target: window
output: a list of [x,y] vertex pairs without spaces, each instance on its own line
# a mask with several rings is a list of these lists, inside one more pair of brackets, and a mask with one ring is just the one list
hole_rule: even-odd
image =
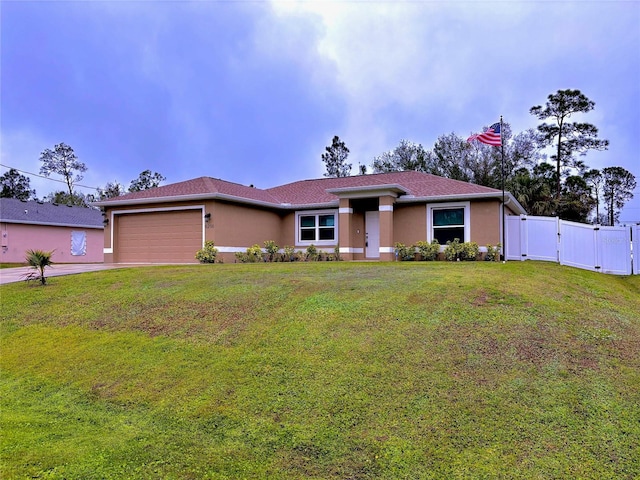
[[336,221],[337,213],[334,211],[329,212],[324,211],[320,212],[302,212],[297,214],[296,219],[298,235],[298,244],[335,244],[337,240],[337,228]]
[[452,241],[457,238],[461,242],[465,242],[469,241],[469,202],[464,203],[432,205],[428,207],[428,219],[427,223],[429,228],[428,237],[431,240],[436,239],[442,245],[446,245],[447,241]]

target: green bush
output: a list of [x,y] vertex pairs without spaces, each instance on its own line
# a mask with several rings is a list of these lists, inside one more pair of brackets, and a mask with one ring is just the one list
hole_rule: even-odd
[[247,248],[246,252],[236,252],[235,255],[236,259],[243,263],[252,263],[261,262],[263,259],[263,255],[262,248],[257,244]]
[[456,261],[460,260],[461,255],[462,251],[462,245],[457,238],[452,241],[447,241],[446,246],[444,250],[444,256],[447,261]]
[[263,254],[262,249],[258,244],[254,244],[254,245],[248,248],[246,253],[247,253],[248,258],[251,263],[259,262],[263,260]]
[[415,256],[415,248],[413,245],[407,246],[403,243],[397,242],[394,246],[394,251],[397,258],[401,261],[409,261],[414,260]]
[[218,250],[214,246],[214,241],[206,241],[204,248],[200,250],[196,253],[195,258],[201,263],[215,263],[218,254]]
[[454,241],[447,241],[447,246],[445,247],[444,254],[446,260],[451,261],[475,261],[479,255],[479,245],[475,242],[470,242],[460,243],[459,239],[455,238]]
[[485,261],[498,261],[500,260],[500,256],[501,244],[499,243],[494,247],[490,244],[486,244],[487,251],[484,257]]
[[479,245],[475,242],[466,242],[462,244],[462,248],[460,256],[460,259],[464,261],[474,261],[478,259],[479,253]]
[[264,242],[264,246],[266,251],[268,255],[268,259],[271,263],[272,262],[276,260],[279,249],[278,245],[274,242],[274,241],[270,240]]
[[314,261],[318,260],[319,256],[317,248],[312,244],[307,247],[305,260],[310,261]]
[[431,243],[424,241],[420,241],[416,242],[415,247],[422,261],[432,261],[436,259],[439,253],[440,249],[440,245],[437,239],[434,239]]
[[285,246],[283,249],[284,252],[283,257],[283,261],[288,262],[292,262],[296,260],[296,258],[295,247],[291,246]]

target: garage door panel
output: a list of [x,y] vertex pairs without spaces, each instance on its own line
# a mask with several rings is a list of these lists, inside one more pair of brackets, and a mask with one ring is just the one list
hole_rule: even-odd
[[195,254],[202,246],[202,211],[198,209],[163,212],[132,213],[117,215],[116,261],[124,263],[196,263]]

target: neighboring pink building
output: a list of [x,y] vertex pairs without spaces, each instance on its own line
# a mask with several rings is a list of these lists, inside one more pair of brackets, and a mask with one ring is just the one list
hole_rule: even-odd
[[104,230],[102,213],[96,209],[33,201],[25,201],[9,198],[0,198],[0,263],[25,263],[26,250],[36,250],[53,251],[52,259],[53,263],[102,263],[104,259]]

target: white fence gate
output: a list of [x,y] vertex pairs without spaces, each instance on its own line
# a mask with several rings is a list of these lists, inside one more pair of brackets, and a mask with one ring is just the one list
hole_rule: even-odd
[[511,216],[507,218],[506,231],[506,247],[505,251],[507,260],[537,260],[552,261],[579,268],[619,275],[640,274],[640,255],[635,255],[632,262],[632,234],[637,246],[640,236],[640,226],[629,227],[603,227],[560,220],[556,217],[536,217],[523,215],[519,217]]
[[523,215],[519,216],[507,216],[506,245],[506,260],[537,260],[558,262],[558,218],[554,217],[530,216]]

